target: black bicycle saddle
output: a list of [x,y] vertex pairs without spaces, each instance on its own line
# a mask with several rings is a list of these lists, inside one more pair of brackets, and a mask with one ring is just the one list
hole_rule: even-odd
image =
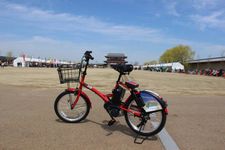
[[124,74],[132,72],[133,68],[133,65],[129,64],[115,64],[110,66],[112,67],[112,68],[122,74]]

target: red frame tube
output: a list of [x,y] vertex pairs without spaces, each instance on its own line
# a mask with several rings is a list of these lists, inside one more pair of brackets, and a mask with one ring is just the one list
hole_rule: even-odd
[[[77,93],[78,91],[77,95],[78,94],[72,106],[72,110],[75,107],[81,95],[83,87],[87,88],[88,89],[98,95],[105,103],[108,102],[109,102],[109,98],[113,96],[113,94],[105,94],[101,92],[94,87],[91,86],[84,82],[85,78],[85,75],[82,75],[79,87]],[[140,117],[141,116],[141,112],[134,111],[130,109],[125,108],[124,105],[120,105],[119,108],[123,110],[134,114],[135,115]],[[122,86],[124,88],[125,88],[130,91],[132,89],[129,89],[126,85],[121,82],[117,82],[119,83],[116,83],[115,87]],[[76,90],[71,88],[67,90],[74,91]],[[126,102],[130,99],[130,95],[125,101]]]

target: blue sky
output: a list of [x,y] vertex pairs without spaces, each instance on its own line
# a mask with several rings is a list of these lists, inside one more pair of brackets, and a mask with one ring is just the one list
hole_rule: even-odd
[[101,62],[105,60],[104,56],[110,52],[121,52],[127,54],[129,63],[139,62],[140,64],[146,61],[158,59],[165,50],[180,44],[189,45],[196,53],[196,58],[215,57],[225,55],[225,0],[178,0],[180,1],[169,0],[76,0],[0,0],[0,55],[4,55],[11,50],[16,57],[24,53],[29,56],[47,58],[54,58],[78,61],[84,50],[92,50],[95,58],[95,62]]

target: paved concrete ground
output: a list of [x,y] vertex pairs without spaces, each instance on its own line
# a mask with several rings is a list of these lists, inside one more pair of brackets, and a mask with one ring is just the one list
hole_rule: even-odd
[[[57,119],[53,109],[54,99],[62,90],[46,89],[39,88],[31,89],[24,87],[20,87],[4,86],[0,84],[0,116],[1,120],[0,127],[0,149],[17,149],[21,150],[28,149],[143,149],[162,150],[163,146],[157,137],[145,140],[142,145],[134,144],[133,142],[135,135],[127,126],[123,117],[118,118],[119,123],[111,127],[107,127],[107,121],[109,118],[102,106],[103,102],[92,93],[88,93],[92,101],[93,106],[88,117],[84,122],[76,124],[70,124],[64,123]],[[169,107],[169,114],[166,125],[167,130],[177,143],[181,150],[205,150],[224,149],[225,145],[225,96],[203,96],[163,95],[165,99],[168,99]]]
[[168,99],[169,107],[169,114],[166,126],[167,131],[168,131],[180,148],[182,150],[220,150],[225,149],[225,96],[178,96],[172,96],[164,96]]
[[126,125],[123,117],[119,118],[119,123],[111,127],[108,127],[106,122],[109,118],[102,106],[103,102],[97,99],[93,94],[89,94],[92,99],[93,106],[88,117],[84,122],[77,124],[72,124],[64,123],[57,119],[57,117],[54,112],[53,106],[54,100],[61,90],[45,89],[31,89],[23,87],[13,87],[0,85],[0,116],[1,120],[0,127],[0,149],[3,150],[14,149],[18,150],[31,149],[69,149],[67,150],[76,149],[128,149],[148,149],[161,150],[164,148],[157,137],[145,140],[141,145],[133,143],[135,135]]

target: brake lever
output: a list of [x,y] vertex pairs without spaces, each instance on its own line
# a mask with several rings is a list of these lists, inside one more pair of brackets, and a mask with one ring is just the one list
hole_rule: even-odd
[[90,59],[93,60],[94,60],[94,56],[93,58],[90,54]]

